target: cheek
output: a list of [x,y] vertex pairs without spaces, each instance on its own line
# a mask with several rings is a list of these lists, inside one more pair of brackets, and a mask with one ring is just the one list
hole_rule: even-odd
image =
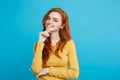
[[57,26],[61,26],[62,25],[61,22],[59,22],[54,24]]
[[45,28],[47,25],[48,21],[45,22]]
[[62,25],[61,24],[57,24],[57,28],[61,28]]

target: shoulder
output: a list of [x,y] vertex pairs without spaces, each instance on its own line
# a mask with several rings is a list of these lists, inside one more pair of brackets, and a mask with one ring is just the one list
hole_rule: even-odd
[[37,45],[44,45],[44,43],[42,42],[35,42],[34,45],[35,48]]
[[33,46],[35,51],[37,47],[37,46],[42,47],[44,47],[44,43],[42,42],[35,42]]
[[70,45],[68,44],[74,44],[74,40],[70,39],[69,42],[68,40],[66,44]]
[[72,51],[72,55],[74,53],[76,52],[76,48],[73,40],[72,39],[68,41],[67,42],[64,48],[65,49],[69,52],[67,53],[70,53],[70,55]]
[[66,47],[70,47],[75,46],[74,40],[70,39],[69,42],[68,40],[65,46]]

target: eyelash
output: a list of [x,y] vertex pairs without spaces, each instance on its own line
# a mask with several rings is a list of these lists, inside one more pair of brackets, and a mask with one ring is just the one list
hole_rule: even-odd
[[59,21],[55,20],[53,21],[57,22]]
[[[57,20],[53,20],[55,22],[59,22]],[[47,20],[50,20],[50,17],[48,17]]]

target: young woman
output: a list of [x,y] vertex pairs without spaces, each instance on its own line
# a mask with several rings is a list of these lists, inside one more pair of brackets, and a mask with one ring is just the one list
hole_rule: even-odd
[[39,38],[38,42],[34,44],[34,54],[32,62],[31,69],[36,76],[37,78],[37,80],[67,80],[69,78],[78,78],[79,72],[78,62],[74,42],[71,38],[70,35],[69,27],[68,18],[67,14],[61,9],[59,8],[51,8],[46,14],[43,19],[43,27],[44,25],[42,32],[39,33]]

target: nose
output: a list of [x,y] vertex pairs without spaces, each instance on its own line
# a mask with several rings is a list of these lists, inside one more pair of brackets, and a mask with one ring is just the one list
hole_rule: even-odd
[[47,23],[50,24],[52,23],[52,20],[48,20]]

